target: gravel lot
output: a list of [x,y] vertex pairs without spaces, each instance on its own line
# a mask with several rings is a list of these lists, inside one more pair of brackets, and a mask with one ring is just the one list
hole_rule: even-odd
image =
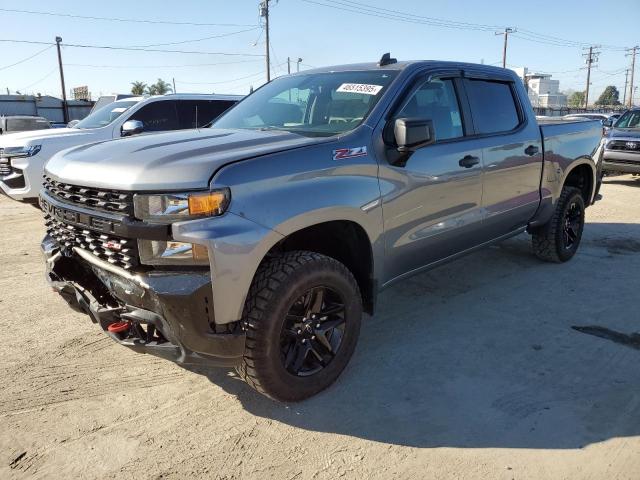
[[[0,197],[0,323],[5,339],[0,345],[0,478],[187,478],[191,476],[231,479],[439,478],[516,479],[638,479],[640,470],[640,343],[628,335],[640,329],[640,179],[624,176],[606,179],[601,202],[589,209],[583,244],[576,258],[564,265],[541,264],[531,255],[526,234],[419,276],[382,293],[376,316],[365,320],[356,356],[335,386],[303,404],[279,405],[256,394],[230,372],[221,370],[189,371],[151,356],[137,355],[113,343],[85,316],[73,312],[46,287],[39,250],[43,227],[38,210]],[[597,326],[623,333],[615,341],[575,331],[571,326]]]

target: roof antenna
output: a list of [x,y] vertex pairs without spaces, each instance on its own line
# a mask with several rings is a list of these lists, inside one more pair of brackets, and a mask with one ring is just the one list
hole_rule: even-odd
[[378,63],[379,66],[384,66],[397,63],[397,59],[395,58],[391,58],[390,53],[388,52],[384,54],[383,54]]

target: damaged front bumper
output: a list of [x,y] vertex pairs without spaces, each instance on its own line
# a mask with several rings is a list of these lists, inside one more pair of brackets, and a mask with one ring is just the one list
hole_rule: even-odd
[[[194,364],[220,366],[232,366],[238,364],[244,352],[245,335],[238,324],[216,325],[213,316],[211,280],[209,271],[153,271],[143,274],[135,275],[96,258],[90,253],[78,248],[63,253],[53,239],[47,235],[40,246],[46,262],[46,276],[51,287],[61,295],[73,309],[86,314],[117,342],[138,352],[151,354],[184,364]],[[119,323],[128,325],[124,330],[111,328]]]

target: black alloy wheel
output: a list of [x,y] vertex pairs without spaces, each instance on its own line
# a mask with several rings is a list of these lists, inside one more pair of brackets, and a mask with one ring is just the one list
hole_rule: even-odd
[[579,241],[584,220],[584,213],[581,205],[577,201],[573,201],[569,206],[565,212],[564,219],[563,237],[565,249],[572,250],[578,241]]
[[286,316],[280,337],[281,359],[286,370],[290,373],[297,376],[311,376],[324,368],[333,360],[341,345],[345,330],[345,311],[344,302],[339,293],[329,287],[319,286],[308,290],[293,303]]

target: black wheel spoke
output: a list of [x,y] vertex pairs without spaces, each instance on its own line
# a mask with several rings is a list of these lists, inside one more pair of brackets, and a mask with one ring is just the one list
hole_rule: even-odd
[[310,289],[293,302],[285,318],[280,335],[282,363],[287,371],[297,376],[307,376],[312,375],[324,368],[332,361],[340,347],[346,326],[344,300],[338,293],[331,288],[323,286],[317,286]]
[[291,367],[293,371],[298,372],[300,371],[305,361],[310,350],[310,347],[306,344],[296,344],[296,352],[293,363]]
[[334,355],[333,348],[329,341],[324,333],[319,333],[321,334],[316,335],[316,338],[313,343],[315,347],[315,345],[319,345],[319,349],[320,349],[333,356]]
[[321,315],[324,316],[328,316],[340,313],[344,310],[344,305],[340,304],[334,304],[332,305],[327,307],[323,310],[321,311]]
[[342,318],[335,318],[337,319],[329,320],[321,322],[319,327],[317,327],[317,323],[315,329],[318,332],[326,333],[344,324],[345,320]]
[[324,287],[316,287],[309,292],[308,297],[305,303],[305,312],[307,319],[314,313],[320,313],[324,301],[325,291]]

